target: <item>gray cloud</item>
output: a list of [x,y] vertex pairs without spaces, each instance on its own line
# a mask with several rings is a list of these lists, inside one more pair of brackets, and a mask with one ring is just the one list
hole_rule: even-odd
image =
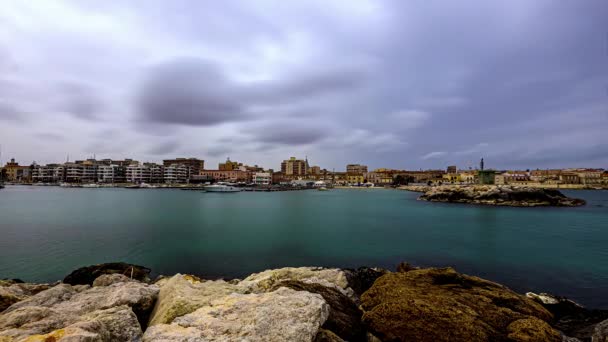
[[322,140],[328,132],[327,128],[321,125],[304,121],[294,120],[285,120],[282,121],[265,124],[259,126],[251,129],[245,130],[245,133],[249,133],[253,135],[255,141],[270,144],[291,145],[293,146],[311,144]]
[[154,145],[146,151],[148,153],[154,155],[165,155],[174,152],[180,147],[180,143],[174,140],[170,140],[172,141],[167,141],[157,144]]
[[200,125],[211,125],[243,118],[243,109],[239,103],[238,91],[234,85],[224,77],[218,67],[200,59],[179,59],[159,66],[153,69],[148,77],[144,82],[140,91],[137,104],[141,120],[148,120],[152,122],[171,124]]
[[98,95],[100,91],[88,85],[82,83],[68,82],[63,82],[57,86],[58,101],[56,106],[58,110],[68,113],[78,118],[89,120],[95,120],[99,119],[98,115],[103,110],[105,105]]
[[19,122],[24,120],[24,113],[14,106],[13,104],[0,100],[0,120],[6,120],[10,121]]
[[[55,0],[52,12],[44,1],[9,7],[2,13],[0,103],[0,119],[10,125],[0,125],[0,136],[13,138],[35,132],[48,132],[51,123],[70,139],[49,141],[49,157],[61,160],[66,150],[84,154],[92,150],[126,154],[124,140],[137,140],[137,150],[158,155],[185,152],[190,148],[212,158],[242,153],[275,167],[289,155],[306,153],[325,167],[340,169],[349,161],[367,162],[372,167],[442,168],[448,163],[466,167],[485,155],[490,163],[503,166],[527,164],[549,165],[578,163],[604,167],[608,162],[608,156],[597,152],[607,143],[608,117],[605,70],[607,61],[605,27],[606,1],[555,2],[550,0],[495,2],[464,0],[454,3],[384,1],[329,3],[316,0],[290,2],[290,6],[235,0],[217,2],[177,1],[144,1],[86,4],[79,1]],[[40,160],[37,149],[26,141],[18,147],[25,160]],[[108,130],[115,133],[110,139],[99,134]],[[56,87],[68,80],[75,85]],[[70,113],[72,118],[57,113]]]

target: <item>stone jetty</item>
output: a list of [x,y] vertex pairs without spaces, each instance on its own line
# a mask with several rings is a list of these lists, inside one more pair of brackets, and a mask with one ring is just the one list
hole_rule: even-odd
[[282,268],[255,273],[241,280],[209,280],[186,274],[159,277],[153,281],[147,277],[149,269],[135,265],[114,263],[84,267],[72,273],[66,281],[49,284],[29,284],[16,280],[0,280],[0,341],[147,341],[313,341],[317,342],[366,341],[604,341],[608,338],[607,311],[586,309],[566,299],[545,294],[518,294],[504,286],[484,279],[459,273],[451,268],[418,268],[402,262],[395,272],[376,268],[345,269],[312,267]]

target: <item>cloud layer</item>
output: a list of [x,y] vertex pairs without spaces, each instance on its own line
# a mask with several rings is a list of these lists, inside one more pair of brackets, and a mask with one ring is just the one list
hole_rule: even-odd
[[483,155],[489,168],[534,168],[580,166],[607,167],[608,143],[607,45],[605,27],[608,5],[605,1],[566,2],[517,0],[503,3],[469,0],[453,3],[385,1],[325,2],[315,0],[291,2],[289,6],[279,1],[146,1],[95,3],[67,0],[26,2],[9,0],[0,14],[0,139],[6,156],[18,158],[22,163],[62,161],[67,154],[79,158],[97,156],[155,161],[171,156],[193,156],[206,159],[211,167],[225,157],[276,169],[283,158],[307,155],[313,164],[341,171],[350,162],[368,163],[370,167],[439,168],[454,164],[463,168],[476,165]]

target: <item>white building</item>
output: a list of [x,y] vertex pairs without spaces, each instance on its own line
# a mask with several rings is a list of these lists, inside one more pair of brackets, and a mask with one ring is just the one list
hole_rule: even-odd
[[172,164],[165,167],[164,170],[164,182],[169,184],[178,183],[185,183],[188,181],[189,167],[183,164]]
[[127,167],[126,172],[126,178],[127,182],[134,183],[146,183],[151,182],[151,171],[149,166],[142,164],[138,163],[136,164],[132,164]]
[[119,165],[112,164],[110,165],[98,165],[97,172],[98,182],[107,183],[120,183],[125,182],[126,178],[125,177],[125,168]]
[[252,180],[254,184],[259,185],[270,185],[272,181],[272,177],[271,173],[267,172],[258,172],[254,173],[253,178]]

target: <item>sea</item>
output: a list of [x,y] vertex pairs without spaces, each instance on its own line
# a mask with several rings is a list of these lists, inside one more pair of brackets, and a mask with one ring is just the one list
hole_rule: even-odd
[[499,282],[519,292],[546,292],[570,298],[588,307],[608,309],[608,191],[564,191],[565,195],[586,199],[587,205],[574,208],[525,208],[480,206],[461,204],[431,203],[417,200],[418,193],[391,189],[333,189],[329,191],[211,193],[170,189],[71,188],[23,186],[8,186],[0,191],[0,278],[18,278],[28,282],[55,282],[79,267],[106,262],[122,261],[152,268],[153,275],[183,273],[195,274],[207,278],[241,278],[266,269],[290,266],[316,266],[350,268],[365,266],[394,269],[401,260],[422,267],[453,267],[458,271]]

